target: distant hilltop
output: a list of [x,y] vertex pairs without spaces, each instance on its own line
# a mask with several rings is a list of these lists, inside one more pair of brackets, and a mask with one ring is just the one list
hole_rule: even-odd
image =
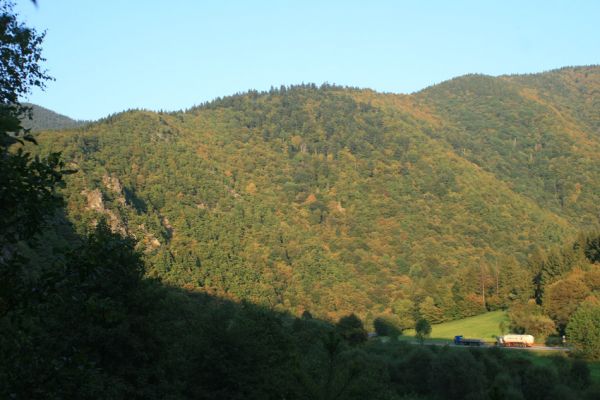
[[30,129],[34,132],[38,131],[55,130],[59,130],[75,128],[82,126],[90,122],[91,121],[76,120],[43,107],[29,103],[22,103],[25,105],[32,108],[32,119],[23,119],[22,123],[25,129]]

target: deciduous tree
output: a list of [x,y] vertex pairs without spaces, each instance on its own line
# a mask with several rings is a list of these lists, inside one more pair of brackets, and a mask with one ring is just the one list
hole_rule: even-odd
[[596,360],[600,360],[600,305],[587,303],[583,303],[577,310],[570,319],[566,329],[567,337],[567,341],[580,353],[587,358]]
[[430,324],[426,319],[420,318],[416,323],[415,329],[416,333],[416,336],[421,343],[423,343],[424,342],[425,338],[429,337],[430,334],[432,329]]

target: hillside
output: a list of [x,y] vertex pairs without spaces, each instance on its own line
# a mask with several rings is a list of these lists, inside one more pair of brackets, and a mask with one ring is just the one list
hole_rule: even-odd
[[586,225],[598,223],[598,197],[600,193],[596,178],[600,172],[600,125],[598,120],[600,77],[600,67],[580,67],[563,69],[542,74],[519,76],[506,76],[495,78],[477,75],[457,78],[422,91],[417,96],[435,109],[436,113],[448,123],[448,129],[442,139],[451,145],[457,153],[510,185],[514,191],[529,198],[558,215],[566,216],[575,224]]
[[[81,129],[40,134],[38,151],[58,150],[80,172],[70,177],[65,193],[70,217],[82,232],[103,215],[115,230],[134,236],[149,266],[149,274],[169,283],[236,300],[244,299],[298,315],[307,309],[316,316],[333,320],[352,311],[369,321],[380,314],[404,315],[401,325],[409,327],[415,311],[435,322],[474,315],[531,295],[530,273],[524,264],[535,246],[548,247],[598,222],[600,195],[600,139],[596,113],[599,67],[561,69],[540,75],[500,77],[466,76],[437,85],[414,95],[379,94],[372,91],[328,86],[302,85],[264,93],[250,92],[214,101],[184,112],[166,113],[132,111],[114,115]],[[575,78],[585,90],[561,88]]]
[[88,123],[87,121],[83,121],[75,120],[64,115],[55,112],[46,108],[30,103],[24,103],[25,106],[31,107],[31,119],[25,117],[22,121],[22,124],[25,129],[30,129],[34,132],[49,130],[60,130],[76,128],[84,125]]

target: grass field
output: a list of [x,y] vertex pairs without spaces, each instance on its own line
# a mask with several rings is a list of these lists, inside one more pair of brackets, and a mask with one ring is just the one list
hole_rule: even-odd
[[[447,322],[435,325],[432,325],[431,339],[448,340],[453,340],[455,335],[462,335],[467,338],[479,338],[488,341],[495,341],[495,336],[500,336],[502,333],[499,326],[502,321],[508,321],[506,312],[502,311],[494,311],[480,315],[459,320]],[[415,330],[408,330],[404,332],[404,338],[414,338]]]
[[[495,311],[484,314],[459,320],[433,325],[429,341],[446,343],[452,341],[456,335],[462,335],[469,338],[479,338],[490,342],[495,341],[494,336],[498,336],[503,334],[500,330],[499,324],[503,321],[508,321],[505,311]],[[523,351],[513,351],[506,353],[515,356],[525,357],[529,359],[534,363],[540,365],[547,365],[552,362],[551,357],[567,357],[567,353],[542,351]],[[590,362],[589,364],[592,380],[597,383],[600,383],[600,362]],[[415,340],[415,330],[408,330],[398,339],[403,340]]]

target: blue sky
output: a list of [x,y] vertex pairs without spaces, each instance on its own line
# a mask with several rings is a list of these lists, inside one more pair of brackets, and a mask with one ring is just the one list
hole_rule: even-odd
[[319,84],[325,82],[369,88],[385,92],[410,93],[450,78],[468,73],[502,74],[539,72],[564,66],[600,64],[600,1],[524,1],[311,1],[257,1],[51,0],[39,0],[37,9],[29,0],[17,0],[17,10],[26,24],[48,32],[44,44],[45,65],[56,81],[49,83],[45,92],[35,91],[28,100],[77,119],[94,119],[130,108],[174,110],[185,108],[214,98],[252,89],[267,90],[272,86],[312,82]]

